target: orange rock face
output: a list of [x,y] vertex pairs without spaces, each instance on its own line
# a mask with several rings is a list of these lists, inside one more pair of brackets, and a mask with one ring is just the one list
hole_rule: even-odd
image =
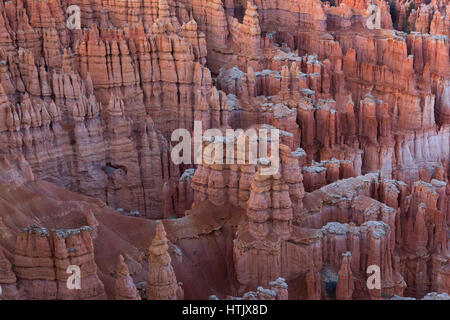
[[[28,299],[101,299],[106,297],[103,284],[99,279],[97,273],[97,266],[94,260],[93,247],[90,227],[82,227],[78,229],[55,229],[49,233],[46,229],[32,224],[32,227],[21,230],[17,237],[14,260],[16,273],[25,296]],[[79,268],[80,272],[79,286],[70,287],[72,271],[69,266],[75,266]]]
[[338,273],[338,281],[336,291],[336,298],[340,300],[351,300],[354,289],[353,276],[351,269],[350,262],[351,258],[351,254],[346,253],[342,255],[342,259],[341,266]]
[[166,235],[163,224],[159,222],[156,227],[156,233],[149,249],[149,273],[147,279],[147,300],[174,300],[183,299],[183,291],[176,279],[175,273],[171,264],[171,258],[167,251],[168,247]]
[[21,298],[19,292],[17,288],[17,281],[15,273],[12,271],[12,267],[10,263],[6,258],[0,250],[0,272],[1,276],[0,281],[0,285],[2,289],[2,293],[0,297],[3,300],[15,300]]
[[[212,0],[109,0],[8,0],[0,4],[0,299],[263,299],[446,299],[450,291],[450,182],[450,45],[450,4],[448,0],[417,1],[316,0],[250,1]],[[174,160],[178,145],[175,137],[183,131],[183,159],[202,147],[202,158],[180,163]],[[79,28],[67,22],[69,5],[79,6]],[[278,130],[279,136],[249,136],[262,130]],[[249,163],[251,142],[257,142],[255,162]],[[246,137],[226,135],[231,130],[245,129]]]

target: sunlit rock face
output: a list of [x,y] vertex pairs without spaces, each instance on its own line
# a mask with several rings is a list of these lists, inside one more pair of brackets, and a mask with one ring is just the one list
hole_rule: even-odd
[[[447,0],[417,1],[315,0],[132,0],[11,0],[0,2],[0,299],[111,299],[124,300],[185,299],[279,300],[292,299],[405,299],[444,300],[450,295],[449,227],[450,223],[450,60],[449,56],[450,4]],[[226,137],[227,132],[257,132],[257,158],[250,164],[250,138]],[[258,135],[263,131],[278,130],[278,137]],[[190,154],[192,159],[179,163],[174,158]],[[193,157],[200,146],[202,158]]]

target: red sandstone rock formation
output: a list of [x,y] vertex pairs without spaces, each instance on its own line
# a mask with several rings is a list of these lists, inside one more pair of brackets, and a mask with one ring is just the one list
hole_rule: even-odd
[[[248,149],[251,143],[246,139],[246,149],[239,145],[239,138],[235,138],[229,142],[224,141],[223,149],[234,148],[234,153],[233,158],[230,164],[227,163],[227,159],[224,158],[223,165],[209,165],[205,162],[199,165],[192,178],[192,185],[194,200],[193,206],[207,199],[218,206],[228,201],[235,205],[243,208],[247,208],[250,195],[251,186],[256,169],[256,164],[249,163],[250,158]],[[297,212],[301,212],[303,205],[302,201],[304,196],[303,177],[300,166],[305,152],[301,149],[293,151],[287,146],[282,144],[279,147],[279,154],[280,162],[278,170],[279,173],[288,187],[290,200],[293,208]],[[239,152],[242,152],[246,160],[244,164],[238,164]],[[258,129],[271,129],[271,126],[257,126],[254,134],[258,134]],[[270,159],[270,153],[271,147],[270,142],[267,145],[267,155]],[[271,134],[269,130],[268,134],[269,140]]]
[[[450,77],[449,43],[450,9],[448,0],[418,1],[401,0],[385,1],[254,0],[250,1],[139,0],[135,1],[71,0],[70,5],[80,5],[82,30],[67,29],[65,14],[68,0],[12,0],[0,3],[0,283],[4,299],[136,299],[147,277],[147,299],[184,298],[178,280],[183,281],[186,298],[206,298],[212,294],[249,299],[377,299],[404,295],[427,299],[446,299],[450,290],[448,232],[450,221]],[[169,158],[175,144],[170,137],[176,128],[194,129],[194,121],[199,121],[204,129],[280,129],[279,171],[268,175],[261,174],[270,159],[259,159],[257,164],[216,163],[176,164]],[[68,290],[66,267],[73,264],[82,266],[81,290]],[[378,265],[381,271],[381,290],[367,290],[367,266]],[[379,7],[381,30],[367,28],[369,4]],[[143,253],[151,246],[148,266]],[[235,153],[241,148],[233,138],[232,147]],[[151,244],[148,235],[156,231],[154,240]],[[201,140],[205,149],[212,140]],[[337,278],[336,292],[330,289]],[[151,219],[164,219],[164,225]]]
[[[99,279],[97,273],[97,266],[94,260],[93,246],[90,227],[83,227],[76,229],[55,229],[49,233],[47,229],[34,225],[29,228],[23,229],[18,235],[14,256],[15,270],[19,283],[19,287],[23,288],[25,297],[29,299],[101,299],[106,297],[103,284]],[[78,267],[81,271],[80,288],[70,288],[67,284],[70,280],[71,272],[67,273],[68,267],[73,265]]]
[[342,255],[342,260],[338,275],[338,281],[336,291],[336,298],[340,300],[351,300],[354,289],[353,276],[351,269],[350,262],[351,258],[351,254],[352,253],[348,252]]
[[119,255],[117,266],[117,277],[115,285],[115,300],[142,300],[131,277],[129,274],[129,270],[126,264],[122,255]]
[[12,271],[11,264],[6,258],[0,249],[0,282],[1,290],[0,300],[15,300],[21,298],[19,292],[17,288],[17,281],[15,273]]
[[177,281],[175,273],[171,264],[171,258],[167,251],[168,247],[166,235],[162,222],[158,222],[156,228],[155,236],[149,249],[149,271],[147,279],[147,287],[146,291],[148,300],[176,300],[183,299],[184,294],[180,284]]
[[241,287],[240,291],[243,292],[254,288],[258,285],[267,286],[269,282],[274,280],[281,276],[280,254],[282,238],[288,237],[291,233],[292,213],[292,204],[289,197],[288,188],[278,172],[275,176],[266,176],[260,173],[264,166],[259,166],[251,186],[250,196],[248,202],[247,217],[246,222],[242,229],[238,231],[237,239],[234,246],[235,268],[237,273],[237,277]]
[[[265,289],[260,286],[256,289],[256,292],[251,291],[244,293],[242,297],[236,297],[228,296],[225,300],[288,300],[288,287],[283,278],[278,278],[277,280],[269,283],[270,289]],[[219,300],[217,296],[214,295],[210,296],[210,300]]]

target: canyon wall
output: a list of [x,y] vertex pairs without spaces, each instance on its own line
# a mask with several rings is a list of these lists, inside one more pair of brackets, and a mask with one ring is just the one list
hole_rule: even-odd
[[[0,271],[1,299],[186,299],[215,297],[219,299],[380,299],[404,297],[437,299],[450,290],[448,234],[450,219],[450,59],[449,55],[450,5],[448,0],[417,1],[403,0],[382,1],[256,0],[12,0],[0,3]],[[226,138],[226,129],[279,130],[279,161],[271,155],[258,156],[255,163],[238,163],[239,151],[248,161],[250,154],[234,136],[231,141]],[[234,150],[232,158],[214,152],[195,163],[175,163],[172,156],[177,144],[171,136],[179,128],[190,134],[200,133],[201,141],[186,142],[189,150],[201,145],[205,151],[214,144]],[[71,291],[65,285],[70,276],[66,271],[69,265],[81,266],[81,290]],[[378,266],[381,272],[381,288],[371,290],[366,284],[369,266]],[[80,29],[69,27],[67,8],[73,4],[80,7]],[[369,10],[375,4],[379,11],[373,22]],[[275,143],[267,137],[259,137],[269,148]],[[209,161],[217,155],[221,163]],[[211,137],[205,130],[216,129]]]

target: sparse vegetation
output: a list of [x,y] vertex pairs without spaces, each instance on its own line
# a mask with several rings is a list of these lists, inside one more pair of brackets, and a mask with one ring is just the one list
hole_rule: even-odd
[[395,24],[397,19],[397,14],[395,8],[395,4],[396,3],[392,2],[390,4],[390,12],[392,23]]

